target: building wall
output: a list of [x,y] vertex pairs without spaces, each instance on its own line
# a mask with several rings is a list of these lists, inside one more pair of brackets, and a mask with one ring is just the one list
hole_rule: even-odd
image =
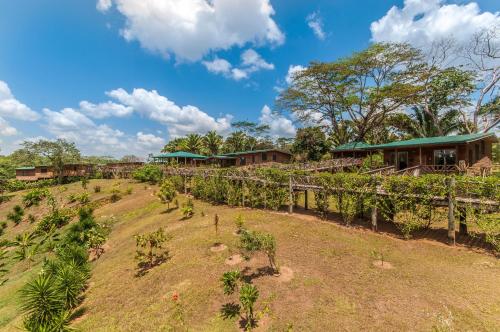
[[[457,166],[461,160],[469,167],[491,167],[492,163],[492,141],[481,140],[473,143],[455,145],[451,144],[445,145],[436,145],[424,147],[421,148],[422,162],[420,162],[420,151],[419,147],[403,148],[398,148],[396,152],[408,152],[408,167],[420,165],[435,165],[434,156],[434,150],[451,149],[455,149],[457,152]],[[396,149],[388,149],[383,151],[384,153],[384,163],[387,165],[393,165]]]
[[[250,153],[242,155],[238,155],[236,161],[236,166],[250,165],[270,162],[285,163],[290,162],[291,156],[285,153],[278,151],[268,151],[270,152],[256,153]],[[242,164],[242,158],[245,158],[245,162],[246,163]],[[275,158],[272,158],[274,154]]]
[[[32,170],[16,170],[16,179],[24,181],[33,181],[45,179],[51,179],[57,176],[54,172],[53,167],[45,167],[37,166]],[[63,177],[69,177],[86,176],[91,174],[93,169],[93,165],[65,165],[63,171]]]

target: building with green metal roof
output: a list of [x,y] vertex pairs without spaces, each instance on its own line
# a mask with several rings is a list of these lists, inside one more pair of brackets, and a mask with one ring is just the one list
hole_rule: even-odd
[[499,141],[494,133],[478,133],[473,134],[418,138],[370,146],[363,148],[366,150],[378,150],[383,151],[385,165],[394,165],[398,171],[406,168],[419,166],[424,167],[429,170],[452,172],[459,171],[464,171],[468,169],[491,169],[492,165],[492,143]]
[[371,146],[365,142],[351,142],[337,146],[331,150],[334,159],[351,157],[354,158],[363,158],[369,155],[371,151],[365,150]]
[[176,152],[168,153],[161,153],[157,155],[152,155],[152,161],[155,163],[168,163],[174,161],[180,164],[191,165],[195,166],[205,161],[209,157],[189,152],[181,151]]

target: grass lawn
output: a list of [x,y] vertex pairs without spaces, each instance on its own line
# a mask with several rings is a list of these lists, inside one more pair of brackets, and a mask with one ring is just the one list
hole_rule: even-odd
[[[357,331],[361,330],[382,331],[494,331],[500,329],[500,261],[487,253],[425,240],[403,240],[357,228],[348,228],[307,215],[218,206],[195,200],[195,216],[183,221],[181,212],[160,203],[154,194],[157,187],[120,180],[92,180],[89,185],[92,200],[109,196],[114,183],[118,182],[121,189],[132,188],[132,193],[115,203],[104,204],[94,212],[99,221],[112,223],[112,232],[105,246],[106,252],[93,264],[92,276],[79,316],[72,325],[81,331],[239,331],[239,317],[224,319],[220,312],[223,304],[239,301],[237,297],[223,295],[220,279],[223,272],[238,269],[258,288],[260,295],[256,305],[258,320],[257,331]],[[242,215],[248,229],[272,233],[277,239],[277,261],[282,274],[278,277],[269,274],[267,257],[258,255],[238,263],[227,261],[228,257],[238,254],[239,239],[235,234],[234,220],[238,214]],[[9,281],[0,288],[0,331],[14,331],[23,321],[18,312],[17,291],[30,276],[39,272],[40,262],[30,269],[23,263],[10,264]],[[134,235],[155,230],[162,226],[172,238],[167,244],[171,259],[142,276],[137,276]],[[50,189],[63,201],[70,193],[83,191],[79,183],[73,183],[62,190],[57,187]],[[0,205],[0,221],[21,200],[18,193],[10,202]],[[32,227],[27,222],[15,227],[10,224],[4,237],[9,238]],[[219,233],[216,237],[213,221],[216,213],[220,216]],[[181,310],[174,308],[172,296],[177,291]],[[226,250],[210,250],[217,241],[227,246]],[[101,193],[93,193],[92,187],[98,183],[103,187]],[[44,207],[32,208],[29,213],[42,214]],[[381,252],[384,257],[385,264],[376,263]],[[177,197],[181,204],[187,199],[182,195]]]

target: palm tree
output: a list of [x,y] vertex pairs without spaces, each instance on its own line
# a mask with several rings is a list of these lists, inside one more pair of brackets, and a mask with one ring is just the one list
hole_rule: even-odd
[[223,140],[222,136],[218,134],[215,130],[211,130],[213,131],[209,131],[203,138],[203,141],[205,149],[212,155],[217,155],[219,152],[223,142]]
[[247,145],[246,143],[247,141],[247,135],[242,131],[237,131],[232,133],[227,137],[224,148],[224,150],[229,153],[234,152],[243,151]]
[[420,107],[414,107],[411,114],[399,113],[394,115],[389,119],[389,123],[398,130],[412,137],[417,138],[427,137],[444,136],[456,131],[460,131],[463,126],[460,117],[460,111],[453,109],[447,110],[440,113],[436,111],[432,112],[432,116],[426,112]]
[[190,134],[186,136],[185,145],[186,151],[193,153],[200,154],[203,149],[203,138],[201,135],[197,134]]
[[21,261],[26,260],[28,261],[28,265],[34,261],[34,257],[38,252],[40,244],[34,241],[37,236],[36,233],[30,233],[26,232],[22,234],[18,234],[12,244],[18,249],[15,252],[14,259]]
[[175,138],[167,143],[162,150],[162,152],[174,152],[186,150],[186,139],[185,137],[181,137],[179,138]]

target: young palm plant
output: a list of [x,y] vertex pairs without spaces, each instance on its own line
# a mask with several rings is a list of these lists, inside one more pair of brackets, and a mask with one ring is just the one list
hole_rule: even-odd
[[258,299],[259,293],[256,286],[246,283],[240,288],[240,302],[245,313],[246,317],[245,316],[246,325],[245,327],[247,331],[251,330],[255,326],[254,307],[255,303]]

